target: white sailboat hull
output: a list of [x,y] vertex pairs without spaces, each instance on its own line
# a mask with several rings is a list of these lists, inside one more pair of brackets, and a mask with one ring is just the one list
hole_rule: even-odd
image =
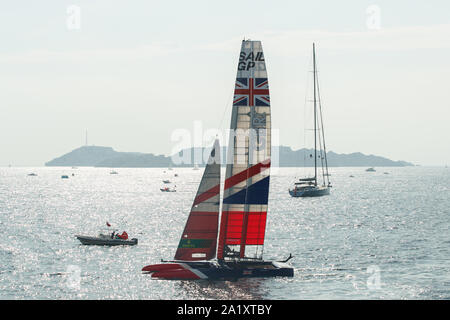
[[306,187],[299,187],[289,190],[290,195],[293,197],[316,197],[320,196],[329,195],[330,193],[330,187],[318,186],[308,186]]

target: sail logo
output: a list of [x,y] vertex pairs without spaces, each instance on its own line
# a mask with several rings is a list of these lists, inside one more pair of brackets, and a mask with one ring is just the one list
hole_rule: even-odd
[[[240,54],[238,66],[238,70],[241,71],[248,70],[257,66],[260,71],[265,70],[265,62],[264,58],[263,53],[262,51],[256,53],[252,51],[251,52],[247,54],[246,52],[242,51]],[[261,63],[256,63],[258,62],[263,62]]]
[[188,248],[192,249],[197,248],[209,248],[211,245],[213,241],[214,240],[208,239],[180,239],[180,241],[178,247],[179,248]]
[[262,129],[266,128],[266,121],[267,115],[264,111],[264,113],[257,113],[255,112],[252,118],[252,120],[253,128],[258,129]]

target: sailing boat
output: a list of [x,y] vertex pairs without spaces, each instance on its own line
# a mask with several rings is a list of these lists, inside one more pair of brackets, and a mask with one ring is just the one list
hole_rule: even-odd
[[260,41],[243,40],[241,49],[234,94],[233,106],[224,191],[219,230],[220,186],[220,150],[219,141],[215,142],[176,252],[174,260],[144,267],[141,271],[152,274],[152,278],[167,279],[214,279],[218,280],[248,277],[260,277],[293,276],[293,268],[286,263],[292,256],[283,261],[266,261],[262,259],[268,205],[271,140],[271,124],[268,82],[264,57]]
[[[329,180],[329,176],[325,143],[322,112],[318,82],[318,77],[316,68],[315,45],[313,42],[313,87],[314,119],[314,177],[301,178],[298,182],[295,183],[293,188],[288,191],[292,197],[311,197],[329,195],[330,193],[331,184]],[[322,176],[323,180],[322,185],[318,185],[318,159],[319,157],[321,162]],[[319,150],[317,150],[317,142],[319,142]]]

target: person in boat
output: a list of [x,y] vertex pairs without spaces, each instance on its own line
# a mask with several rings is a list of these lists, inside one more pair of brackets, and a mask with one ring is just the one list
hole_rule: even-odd
[[128,239],[128,235],[124,230],[123,233],[119,235],[118,233],[116,236],[117,238],[122,240],[126,240]]
[[227,245],[224,246],[224,251],[226,255],[231,256],[237,257],[239,256],[239,252],[236,251],[232,249]]

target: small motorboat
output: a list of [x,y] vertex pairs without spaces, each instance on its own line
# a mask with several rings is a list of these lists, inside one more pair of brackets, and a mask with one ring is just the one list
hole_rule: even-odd
[[70,177],[67,175],[63,175],[62,174],[61,179],[67,179]]
[[162,188],[160,188],[160,191],[163,192],[176,192],[176,189],[173,189],[166,187]]
[[175,177],[178,177],[178,174],[174,174]]
[[29,173],[28,176],[37,176],[37,174],[35,173]]
[[109,174],[118,174],[118,172],[113,170],[109,172],[111,173]]
[[80,235],[75,235],[76,238],[84,245],[96,245],[107,246],[130,245],[137,245],[138,241],[138,239],[136,238],[128,239],[128,235],[125,239],[118,237],[118,235],[108,234],[107,235],[103,234],[100,234],[96,237]]
[[171,182],[170,180],[163,180],[163,183],[168,184],[172,183]]
[[365,170],[367,172],[376,172],[376,170],[372,167]]

